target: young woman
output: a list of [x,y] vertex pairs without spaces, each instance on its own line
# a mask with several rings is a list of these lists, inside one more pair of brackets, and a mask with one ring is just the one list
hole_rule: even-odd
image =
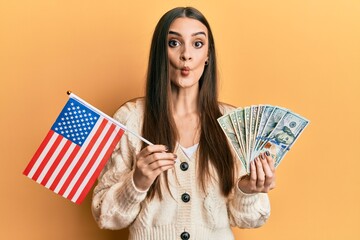
[[94,191],[92,208],[94,217],[101,228],[118,229],[130,227],[130,239],[159,239],[163,240],[182,239],[234,239],[230,226],[245,228],[258,227],[265,223],[270,213],[270,206],[267,192],[275,186],[275,172],[273,159],[267,154],[261,154],[251,164],[251,173],[241,177],[240,161],[234,155],[216,119],[232,110],[231,106],[219,103],[217,97],[217,71],[214,41],[210,27],[204,16],[194,8],[174,8],[163,16],[158,23],[153,35],[148,68],[146,96],[126,103],[115,113],[114,118],[156,145],[148,146],[136,137],[130,134],[123,136],[102,173]]

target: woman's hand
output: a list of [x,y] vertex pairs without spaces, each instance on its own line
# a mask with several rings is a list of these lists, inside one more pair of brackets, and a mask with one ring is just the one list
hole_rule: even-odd
[[250,163],[250,175],[243,176],[238,183],[238,186],[242,192],[250,194],[253,193],[266,193],[275,187],[275,171],[274,160],[268,151],[261,154],[252,161]]
[[158,175],[162,172],[174,167],[175,161],[177,157],[174,153],[167,153],[167,147],[162,145],[150,145],[141,150],[141,152],[136,156],[137,160],[133,177],[134,183],[137,188],[142,191],[145,191],[150,188],[150,187]]

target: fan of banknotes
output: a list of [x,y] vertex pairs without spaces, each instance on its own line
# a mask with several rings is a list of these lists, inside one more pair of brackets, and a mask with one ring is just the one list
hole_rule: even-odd
[[283,107],[267,105],[254,105],[242,108],[238,108],[231,112],[217,119],[222,129],[229,140],[237,156],[245,168],[247,173],[250,173],[250,162],[261,153],[265,151],[269,151],[275,161],[275,167],[278,166],[285,155],[290,149],[308,124],[309,120]]

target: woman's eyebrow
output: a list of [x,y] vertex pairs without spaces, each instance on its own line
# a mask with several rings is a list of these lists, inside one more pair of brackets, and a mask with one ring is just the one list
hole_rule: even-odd
[[[206,33],[202,31],[194,33],[190,36],[192,36],[202,35],[206,36]],[[169,31],[169,34],[175,35],[181,37],[183,36],[179,33],[174,31]]]
[[193,36],[202,35],[204,35],[206,38],[206,33],[202,31],[198,32],[195,33],[191,35]]
[[175,35],[181,37],[181,34],[177,32],[173,31],[169,31],[169,34]]

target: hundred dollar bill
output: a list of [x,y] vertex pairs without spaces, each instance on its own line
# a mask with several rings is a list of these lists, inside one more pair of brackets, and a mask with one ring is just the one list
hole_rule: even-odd
[[244,109],[240,108],[239,108],[235,110],[237,120],[239,129],[240,137],[240,145],[242,146],[244,155],[244,159],[247,155],[246,142],[246,135],[245,124],[244,113]]
[[278,166],[285,155],[298,138],[307,125],[308,125],[309,121],[303,117],[297,114],[288,111],[285,115],[277,125],[274,130],[270,133],[264,146],[264,150],[269,149],[273,156],[275,160],[275,167]]
[[[260,123],[265,109],[265,105],[258,105],[257,108],[258,108],[257,113],[255,124],[255,128],[253,136],[253,141],[251,149],[254,150],[256,146],[258,133],[260,127]],[[254,151],[252,151],[251,158],[249,159],[254,159],[256,156],[256,152]]]
[[259,150],[263,148],[265,143],[267,142],[268,138],[271,133],[275,128],[280,121],[285,115],[287,113],[287,109],[279,107],[276,107],[275,109],[269,117],[266,123],[262,133],[260,137],[259,136],[259,141],[258,148],[254,150]]
[[237,139],[235,131],[232,125],[231,120],[229,115],[225,115],[217,119],[222,129],[227,137],[230,141],[231,145],[233,148],[237,156],[243,165],[246,170],[247,168],[246,161],[243,157],[241,153],[240,145]]
[[244,159],[246,153],[244,147],[244,145],[242,143],[241,136],[242,138],[241,134],[238,120],[236,115],[236,111],[240,110],[242,109],[236,109],[236,110],[230,113],[229,114],[231,122],[236,134],[237,139],[239,143],[242,156],[243,156]]
[[[250,118],[251,116],[250,123],[250,137],[249,144],[250,154],[248,162],[252,160],[253,150],[252,152],[255,141],[256,135],[256,127],[258,119],[257,120],[259,108],[260,107],[253,105],[250,108]],[[250,170],[249,168],[248,170]]]
[[[244,110],[244,116],[245,130],[246,148],[247,155],[246,156],[246,166],[249,167],[249,161],[251,153],[250,145],[251,131],[251,108],[249,107],[245,107]],[[247,167],[246,169],[248,170]]]
[[256,136],[256,141],[254,149],[258,149],[258,147],[263,130],[270,116],[273,112],[275,109],[275,107],[270,105],[265,105],[261,118],[260,122]]

